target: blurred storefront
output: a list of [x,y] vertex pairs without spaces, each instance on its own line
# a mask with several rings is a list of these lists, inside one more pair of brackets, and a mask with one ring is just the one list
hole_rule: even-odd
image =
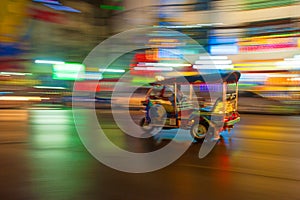
[[298,101],[298,75],[300,68],[299,61],[300,45],[300,14],[298,11],[300,8],[300,2],[296,0],[282,1],[284,0],[266,1],[241,1],[226,0],[221,1],[205,0],[159,0],[155,1],[145,0],[137,2],[132,0],[128,0],[124,2],[124,11],[116,14],[114,24],[115,30],[120,31],[135,27],[146,26],[158,26],[181,32],[196,40],[212,56],[224,56],[232,61],[233,70],[238,70],[242,72],[241,86],[241,90],[253,91],[258,92],[266,98],[276,99],[288,103],[294,103]]
[[[33,74],[27,77],[28,80],[36,81],[37,86],[62,87],[71,89],[73,80],[67,78],[63,80],[58,80],[54,73],[54,65],[34,62],[38,60],[59,61],[65,63],[76,63],[80,64],[91,50],[102,41],[112,35],[132,28],[145,27],[163,27],[186,34],[199,43],[209,55],[224,57],[230,69],[242,71],[241,89],[252,90],[271,88],[270,80],[277,76],[276,81],[282,82],[285,77],[292,74],[288,87],[284,86],[283,92],[298,84],[296,75],[299,71],[300,37],[300,12],[300,3],[296,0],[253,1],[231,0],[216,1],[212,0],[126,0],[118,1],[106,0],[99,2],[91,0],[72,1],[56,0],[5,0],[0,3],[1,8],[0,15],[0,72]],[[170,66],[165,65],[183,61],[181,56],[174,62],[174,55],[170,55],[164,48],[152,47],[156,58],[151,65],[150,59],[142,61],[140,57],[148,55],[150,50],[139,55],[133,53],[127,62],[120,61],[112,64],[111,68],[126,71],[130,70],[136,77],[132,79],[138,82],[145,80],[141,74],[151,74],[155,77],[170,72]],[[92,77],[99,78],[99,69],[94,70],[95,66],[85,66],[86,76],[82,78],[90,82]],[[193,72],[196,63],[190,63],[190,66],[180,68],[181,72]],[[116,73],[112,72],[104,74],[108,78],[116,78]],[[163,43],[171,43],[177,39],[172,37],[168,42],[165,37]],[[152,73],[149,67],[155,67],[156,71]],[[294,92],[290,95],[294,98],[299,94]],[[177,51],[178,47],[166,47]],[[151,39],[159,41],[160,37],[155,37]]]

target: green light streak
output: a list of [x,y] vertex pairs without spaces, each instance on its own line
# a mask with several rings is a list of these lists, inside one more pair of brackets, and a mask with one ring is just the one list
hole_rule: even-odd
[[85,72],[85,66],[81,64],[77,63],[64,63],[66,64],[54,65],[53,66],[53,79],[62,80],[80,80],[84,79],[79,75],[83,75]]
[[117,10],[121,11],[125,9],[124,8],[123,6],[119,6],[107,5],[100,5],[101,10],[102,9],[113,10]]
[[277,0],[274,1],[250,0],[245,1],[248,3],[245,7],[244,9],[247,10],[260,9],[273,7],[282,6],[290,5],[291,4],[296,3],[296,1],[294,0]]

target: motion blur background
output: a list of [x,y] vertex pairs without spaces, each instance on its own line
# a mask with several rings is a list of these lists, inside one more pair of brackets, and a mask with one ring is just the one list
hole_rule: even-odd
[[[0,199],[131,199],[247,199],[299,199],[300,161],[299,157],[300,69],[300,0],[0,0]],[[192,75],[204,68],[209,71],[214,68],[241,71],[239,87],[239,109],[241,120],[230,133],[226,132],[207,157],[199,159],[198,154],[201,143],[193,143],[180,159],[161,170],[144,174],[128,174],[112,169],[95,160],[82,143],[77,133],[71,106],[73,89],[81,95],[73,97],[75,107],[91,108],[94,102],[99,123],[111,141],[121,148],[136,152],[149,152],[162,148],[174,135],[174,130],[163,129],[161,138],[145,140],[128,136],[116,125],[110,109],[111,101],[119,106],[133,108],[130,112],[132,119],[138,122],[144,115],[141,102],[149,88],[146,83],[172,76],[178,72],[182,75]],[[139,43],[148,48],[125,53],[104,69],[103,63],[84,64],[84,60],[95,46],[114,35],[135,28],[150,28],[164,28],[186,34],[204,48],[200,51],[188,45],[188,40],[175,32],[158,31],[127,40],[110,40],[111,47],[102,56],[118,55],[120,49]],[[124,90],[142,84],[129,101],[120,94],[117,99],[112,99],[112,93],[115,85],[124,74],[129,75]],[[86,109],[82,109],[80,125],[88,125],[89,115],[85,114]],[[191,63],[182,58],[189,55],[196,55],[198,59]],[[177,145],[186,145],[184,138]],[[118,109],[116,113],[125,113],[124,109]],[[200,91],[208,88],[198,87]]]
[[[98,97],[109,99],[114,84],[122,74],[129,72],[132,76],[132,84],[152,81],[159,76],[168,76],[168,72],[173,71],[172,64],[180,62],[180,55],[171,55],[162,48],[180,49],[181,45],[178,38],[161,35],[150,37],[148,42],[151,49],[134,52],[113,63],[107,71],[98,71],[100,66],[87,66],[81,65],[84,59],[95,46],[111,36],[133,28],[144,27],[163,27],[181,32],[196,40],[211,56],[210,60],[214,63],[216,68],[241,71],[242,75],[240,83],[240,111],[251,112],[276,113],[286,113],[299,114],[300,53],[299,48],[300,43],[299,36],[300,32],[299,13],[300,4],[298,0],[275,0],[271,1],[257,0],[234,1],[230,0],[143,0],[139,1],[127,0],[17,0],[2,0],[1,4],[0,17],[0,99],[2,108],[10,108],[52,105],[54,104],[69,105],[73,83],[79,72],[84,74],[76,90],[86,91],[87,95],[95,89],[89,87],[91,83],[100,80],[97,89]],[[210,62],[201,60],[177,67],[176,70],[184,73],[195,72],[200,64],[209,68]]]

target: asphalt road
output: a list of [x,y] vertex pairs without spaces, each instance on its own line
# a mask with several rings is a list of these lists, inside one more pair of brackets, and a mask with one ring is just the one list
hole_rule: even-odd
[[[73,120],[72,111],[68,109],[39,110],[0,110],[0,157],[1,161],[0,180],[0,199],[28,199],[32,200],[63,199],[117,199],[128,199],[133,200],[150,199],[169,199],[173,200],[190,199],[273,199],[300,199],[300,149],[299,116],[261,115],[249,115],[243,114],[241,121],[230,134],[224,133],[223,137],[205,158],[199,159],[198,154],[202,143],[193,143],[188,149],[177,161],[162,169],[153,172],[132,174],[118,171],[102,164],[90,154],[79,139]],[[97,110],[100,123],[110,139],[122,148],[137,152],[145,152],[160,148],[167,144],[169,140],[147,140],[143,142],[123,134],[113,122],[108,110]],[[132,117],[137,121],[141,116],[137,110]],[[187,141],[181,140],[177,145],[185,145]],[[167,135],[172,134],[172,130],[164,130]],[[83,112],[82,119],[86,117]]]

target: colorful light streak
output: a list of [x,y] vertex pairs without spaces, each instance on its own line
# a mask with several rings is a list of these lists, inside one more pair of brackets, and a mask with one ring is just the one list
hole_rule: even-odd
[[81,80],[82,74],[86,73],[85,72],[85,66],[79,63],[64,63],[66,64],[61,64],[53,65],[53,79],[64,80]]
[[200,65],[198,64],[205,65],[228,65],[232,64],[232,61],[230,60],[199,60],[195,61],[195,64]]
[[121,11],[125,9],[124,8],[123,6],[119,6],[107,5],[100,5],[101,10],[102,9],[111,10]]
[[229,58],[226,56],[199,56],[199,60],[226,60]]
[[189,67],[192,65],[190,64],[186,64],[170,63],[147,63],[141,62],[136,65],[140,67],[144,66],[148,66],[159,67]]
[[47,64],[62,65],[66,63],[62,61],[47,60],[35,60],[35,63],[40,64]]
[[193,69],[232,69],[235,67],[232,65],[193,65]]
[[0,101],[34,101],[49,100],[50,98],[35,97],[25,96],[0,96]]
[[171,67],[134,67],[134,70],[139,71],[173,71],[173,68]]
[[10,75],[21,76],[32,75],[32,73],[26,73],[12,72],[0,72],[0,75],[7,75],[12,76]]
[[126,71],[123,69],[99,69],[99,72],[105,73],[103,72],[116,73],[123,73]]
[[63,90],[67,88],[63,87],[58,87],[44,86],[34,86],[34,88],[41,89],[52,89]]

